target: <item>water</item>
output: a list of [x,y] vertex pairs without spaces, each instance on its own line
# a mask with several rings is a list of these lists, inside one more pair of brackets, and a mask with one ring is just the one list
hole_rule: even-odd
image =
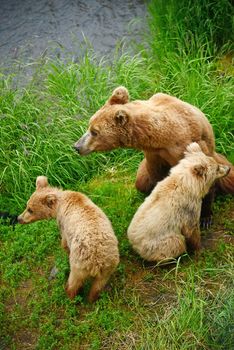
[[[82,43],[84,43],[84,35],[91,44],[96,52],[101,55],[109,54],[115,47],[117,42],[123,38],[134,38],[141,28],[146,11],[145,2],[138,0],[120,0],[116,1],[96,0],[0,0],[0,60],[1,64],[8,64],[22,56],[22,51],[25,61],[29,58],[36,58],[44,52],[54,51],[58,57],[66,51],[71,52],[78,56],[82,53]],[[134,25],[129,33],[129,23],[136,18],[141,19],[140,25]]]

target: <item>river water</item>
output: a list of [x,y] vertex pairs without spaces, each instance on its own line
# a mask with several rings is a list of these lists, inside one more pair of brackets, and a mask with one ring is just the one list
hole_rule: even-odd
[[[65,52],[70,52],[77,56],[81,55],[84,49],[83,43],[88,40],[98,54],[103,55],[109,54],[115,47],[117,42],[123,39],[134,38],[139,34],[146,14],[146,9],[145,2],[141,0],[119,0],[115,1],[101,0],[10,0],[0,0],[0,64],[9,64],[23,55],[24,59],[35,58],[50,51],[61,57]],[[134,24],[130,25],[132,21]]]

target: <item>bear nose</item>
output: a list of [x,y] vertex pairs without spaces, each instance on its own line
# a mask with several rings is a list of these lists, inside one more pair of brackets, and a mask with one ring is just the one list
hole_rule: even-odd
[[24,221],[21,216],[18,216],[17,219],[18,223],[23,224],[24,222]]
[[74,150],[78,152],[79,154],[80,152],[80,148],[81,147],[77,146],[77,144],[74,144],[73,149],[74,147]]

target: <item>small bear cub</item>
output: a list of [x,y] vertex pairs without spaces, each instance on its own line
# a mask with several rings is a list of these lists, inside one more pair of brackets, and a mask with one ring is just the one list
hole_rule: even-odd
[[85,280],[90,277],[94,278],[88,298],[89,302],[95,301],[119,263],[119,259],[118,242],[113,230],[112,226],[109,220],[102,210],[93,203],[88,197],[81,193],[72,191],[64,191],[61,189],[49,186],[46,176],[39,176],[36,180],[36,190],[32,195],[27,203],[26,209],[18,218],[18,223],[25,224],[44,219],[56,218],[60,229],[62,238],[61,245],[69,254],[70,272],[66,287],[66,293],[71,300],[77,295]]
[[202,199],[208,192],[210,188],[216,179],[226,176],[230,170],[229,166],[219,164],[211,157],[205,155],[198,144],[194,142],[187,146],[185,156],[177,165],[172,168],[168,177],[158,183],[152,192],[138,209],[133,218],[128,229],[128,238],[134,249],[143,258],[149,261],[160,261],[178,257],[189,248],[196,251],[200,250],[200,236],[199,221]]

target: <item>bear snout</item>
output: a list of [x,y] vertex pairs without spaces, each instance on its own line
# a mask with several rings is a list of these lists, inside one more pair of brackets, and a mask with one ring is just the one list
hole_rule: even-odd
[[77,151],[81,156],[85,155],[84,156],[92,152],[90,151],[92,150],[90,150],[86,148],[82,145],[78,143],[77,142],[74,146],[75,151]]
[[219,165],[218,167],[219,171],[218,172],[218,177],[224,177],[228,175],[231,169],[232,168],[228,165]]
[[76,151],[79,153],[80,153],[80,147],[76,142],[73,147],[75,150]]
[[226,166],[226,175],[228,175],[231,169],[231,167],[230,166]]
[[81,155],[83,154],[85,141],[87,136],[87,133],[83,135],[74,145],[74,149]]
[[18,223],[23,224],[25,223],[22,217],[21,216],[20,214],[17,218]]
[[84,136],[74,144],[74,149],[82,156],[88,155],[88,154],[92,152],[93,151],[89,149],[85,144],[85,140]]

